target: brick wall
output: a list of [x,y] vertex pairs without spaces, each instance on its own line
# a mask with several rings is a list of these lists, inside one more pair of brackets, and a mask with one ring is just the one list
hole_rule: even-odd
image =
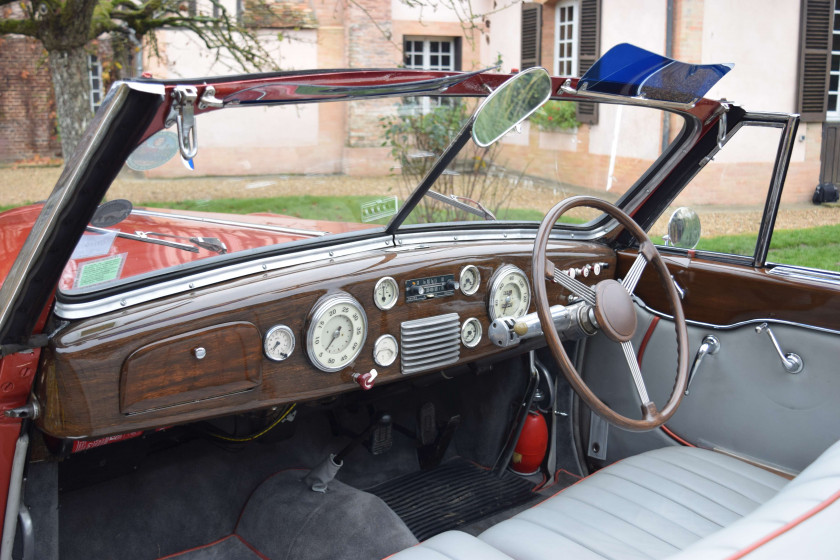
[[0,163],[8,163],[36,157],[51,157],[60,156],[61,151],[56,129],[54,96],[45,52],[36,40],[18,36],[1,36],[0,41],[0,106]]

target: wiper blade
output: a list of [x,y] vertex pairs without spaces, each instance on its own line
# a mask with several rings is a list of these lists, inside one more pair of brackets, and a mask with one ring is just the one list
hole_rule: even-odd
[[87,231],[102,234],[111,234],[124,239],[130,239],[176,248],[195,253],[198,253],[198,247],[181,243],[151,238],[139,235],[132,234],[105,228],[100,228],[93,226],[87,226]]
[[[481,217],[486,220],[497,220],[496,216],[479,202],[469,198],[453,194],[448,196],[430,189],[426,192],[429,196],[439,201],[449,204],[454,207],[477,216]],[[470,202],[473,206],[462,201]]]

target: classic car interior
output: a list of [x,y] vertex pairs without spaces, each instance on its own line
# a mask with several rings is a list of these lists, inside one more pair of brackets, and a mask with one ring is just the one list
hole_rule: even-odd
[[[427,90],[455,98],[492,92],[395,212],[378,226],[262,220],[128,206],[81,209],[107,188],[124,159],[167,121],[184,83],[142,82],[116,85],[88,137],[89,147],[42,210],[57,219],[44,236],[59,239],[77,229],[60,262],[33,251],[39,274],[61,279],[55,303],[42,319],[44,342],[29,408],[21,411],[30,439],[13,555],[24,558],[230,559],[459,559],[832,557],[839,547],[840,450],[837,441],[840,393],[835,367],[840,305],[838,283],[792,267],[768,266],[765,255],[798,120],[788,115],[760,114],[701,98],[728,69],[693,65],[688,79],[675,80],[690,66],[659,57],[631,78],[616,75],[607,54],[584,78],[567,81],[533,70],[509,77],[474,73],[397,80],[386,93],[365,82],[353,96],[405,95]],[[615,205],[590,195],[551,200],[542,223],[485,219],[435,224],[406,220],[465,144],[492,145],[549,98],[659,107],[686,120],[681,132]],[[651,242],[652,226],[735,130],[752,125],[780,131],[778,154],[754,256],[741,257],[703,252],[677,240],[690,221],[680,217],[669,246]],[[283,95],[346,96],[329,74],[313,91],[268,85],[303,80],[302,76],[257,77],[258,83],[219,79],[208,98],[239,105]],[[88,268],[76,240],[98,241],[109,230],[109,255],[130,255],[115,268]],[[9,312],[11,328],[36,330],[37,316]],[[153,266],[132,260],[139,249],[178,260]],[[181,107],[177,132],[181,156],[192,149]],[[471,219],[487,212],[470,201],[454,200]],[[258,221],[264,238],[253,247],[244,233]],[[16,264],[8,278],[22,286],[28,272]],[[97,221],[60,220],[73,212]],[[587,208],[571,225],[562,217]],[[206,96],[209,85],[186,83]],[[38,287],[45,299],[56,284]]]

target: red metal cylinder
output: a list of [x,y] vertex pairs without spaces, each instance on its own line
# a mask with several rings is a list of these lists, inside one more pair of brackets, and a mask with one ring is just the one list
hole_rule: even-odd
[[522,474],[532,474],[538,471],[546,452],[548,444],[548,430],[546,422],[542,414],[532,411],[527,416],[522,430],[514,450],[510,467],[516,472]]

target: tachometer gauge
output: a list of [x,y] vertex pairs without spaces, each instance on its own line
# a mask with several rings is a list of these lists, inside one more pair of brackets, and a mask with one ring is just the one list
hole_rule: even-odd
[[463,324],[461,330],[461,340],[464,345],[469,348],[472,348],[478,345],[481,340],[483,332],[481,324],[477,318],[472,317],[467,319]]
[[459,280],[460,288],[464,295],[472,295],[476,293],[480,285],[480,273],[476,266],[472,265],[468,265],[461,269]]
[[526,314],[530,303],[530,289],[527,277],[523,271],[514,265],[505,265],[496,272],[491,280],[491,285],[488,306],[488,312],[491,320],[505,316],[520,317]]
[[267,357],[274,361],[282,361],[288,358],[293,352],[295,345],[295,338],[291,329],[285,325],[275,325],[268,330],[264,338],[264,351]]
[[307,352],[312,363],[321,370],[328,372],[338,371],[349,365],[360,354],[367,335],[367,318],[360,304],[350,294],[340,293],[325,296],[316,304],[312,311],[307,337]]
[[392,365],[396,359],[398,354],[398,344],[395,337],[389,334],[381,335],[376,341],[375,340],[373,354],[374,360],[377,365],[384,367]]
[[377,307],[382,310],[386,310],[390,309],[396,304],[399,293],[399,288],[397,282],[392,277],[383,277],[375,283],[374,294],[374,301]]

